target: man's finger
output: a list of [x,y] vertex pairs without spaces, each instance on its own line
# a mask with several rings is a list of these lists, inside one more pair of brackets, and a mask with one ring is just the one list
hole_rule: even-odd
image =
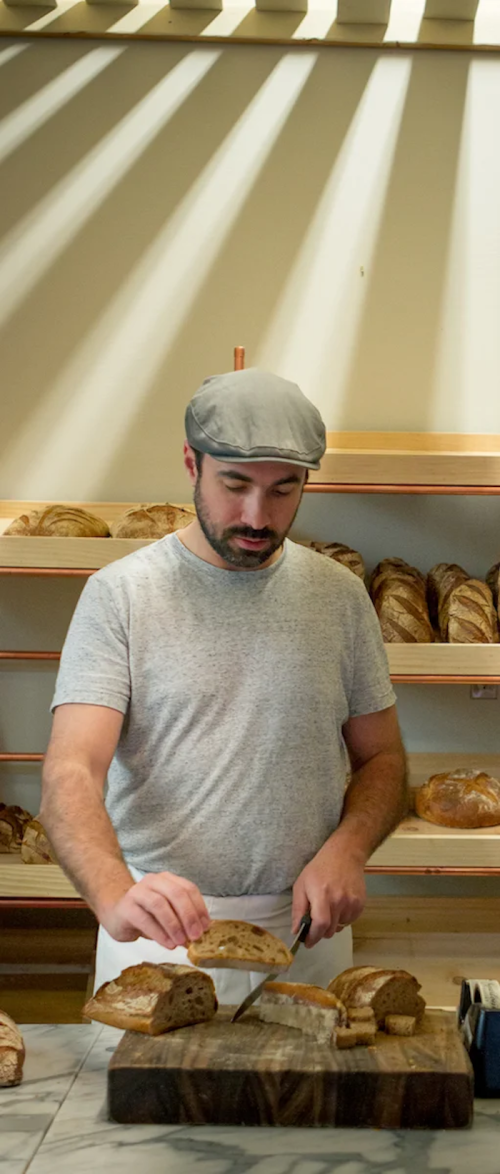
[[326,936],[332,925],[334,918],[336,923],[335,913],[332,918],[332,911],[328,899],[324,893],[312,892],[310,895],[310,910],[312,921],[312,926],[307,939],[307,947],[313,946]]
[[[182,877],[175,877],[175,883],[188,894],[193,904],[202,928],[203,933],[211,923],[211,918],[201,892],[194,883]],[[173,874],[165,874],[171,878]],[[166,875],[161,873],[157,876],[161,876]]]
[[130,917],[134,927],[138,932],[137,936],[141,936],[147,938],[156,942],[167,949],[172,950],[176,948],[177,943],[163,928],[149,911],[138,904],[131,911]]
[[309,911],[309,901],[306,893],[302,886],[297,882],[293,888],[292,907],[292,932],[295,936],[298,933],[302,917]]
[[[167,920],[164,922],[163,915],[153,908],[154,914],[169,933],[174,934],[177,944],[183,944],[187,941],[196,940],[205,930],[191,896],[184,888],[170,881],[165,882],[160,873],[151,880],[149,887],[150,891],[166,901],[165,916]],[[173,931],[170,921],[172,911],[177,924]]]

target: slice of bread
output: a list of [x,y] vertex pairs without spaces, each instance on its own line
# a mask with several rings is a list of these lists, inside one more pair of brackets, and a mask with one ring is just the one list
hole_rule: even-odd
[[338,996],[349,1008],[364,1007],[372,1007],[378,1027],[383,1028],[386,1015],[402,1015],[414,1017],[417,1021],[421,1019],[425,1009],[425,1002],[419,994],[420,984],[414,976],[403,970],[387,970],[369,966],[349,968],[330,982],[327,989]]
[[161,963],[157,964],[145,962],[127,968],[115,980],[105,983],[85,1005],[82,1012],[84,1016],[115,1027],[156,1035],[191,1024],[207,1021],[214,1016],[218,1005],[213,982],[211,977],[189,966]]
[[287,970],[293,961],[293,957],[285,943],[268,931],[250,923],[241,920],[218,920],[213,922],[200,938],[190,944],[187,953],[190,962],[195,966],[205,968],[225,968],[264,972]]
[[332,1035],[339,1026],[347,1023],[346,1011],[342,1003],[333,995],[319,987],[307,984],[270,982],[265,985],[258,1008],[259,1018],[264,1022],[282,1024],[313,1036],[318,1043],[331,1043]]

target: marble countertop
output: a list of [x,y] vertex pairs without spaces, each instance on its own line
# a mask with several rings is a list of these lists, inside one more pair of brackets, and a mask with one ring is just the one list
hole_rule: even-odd
[[442,1131],[400,1131],[337,1129],[301,1129],[188,1126],[122,1126],[107,1120],[106,1079],[108,1062],[122,1033],[116,1029],[94,1025],[29,1025],[22,1028],[27,1052],[23,1084],[13,1089],[0,1089],[0,1174],[105,1174],[334,1174],[500,1174],[500,1100],[475,1101],[475,1120],[472,1130]]

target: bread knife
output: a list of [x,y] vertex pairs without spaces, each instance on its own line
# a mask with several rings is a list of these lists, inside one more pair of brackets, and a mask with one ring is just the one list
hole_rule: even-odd
[[[240,1017],[256,1000],[260,995],[265,985],[278,977],[284,971],[278,970],[267,975],[246,997],[237,1009],[230,1021],[235,1023]],[[301,920],[299,932],[290,949],[290,954],[295,955],[299,947],[305,940],[311,927],[312,921],[310,914],[308,912]]]

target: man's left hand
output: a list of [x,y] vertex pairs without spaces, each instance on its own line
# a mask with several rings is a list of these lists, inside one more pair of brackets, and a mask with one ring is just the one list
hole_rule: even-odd
[[323,938],[331,938],[334,934],[352,923],[360,916],[366,902],[366,889],[364,875],[365,859],[335,848],[333,840],[325,844],[299,875],[293,888],[292,927],[294,933],[298,933],[302,916],[310,911],[312,926],[305,943],[310,948]]

